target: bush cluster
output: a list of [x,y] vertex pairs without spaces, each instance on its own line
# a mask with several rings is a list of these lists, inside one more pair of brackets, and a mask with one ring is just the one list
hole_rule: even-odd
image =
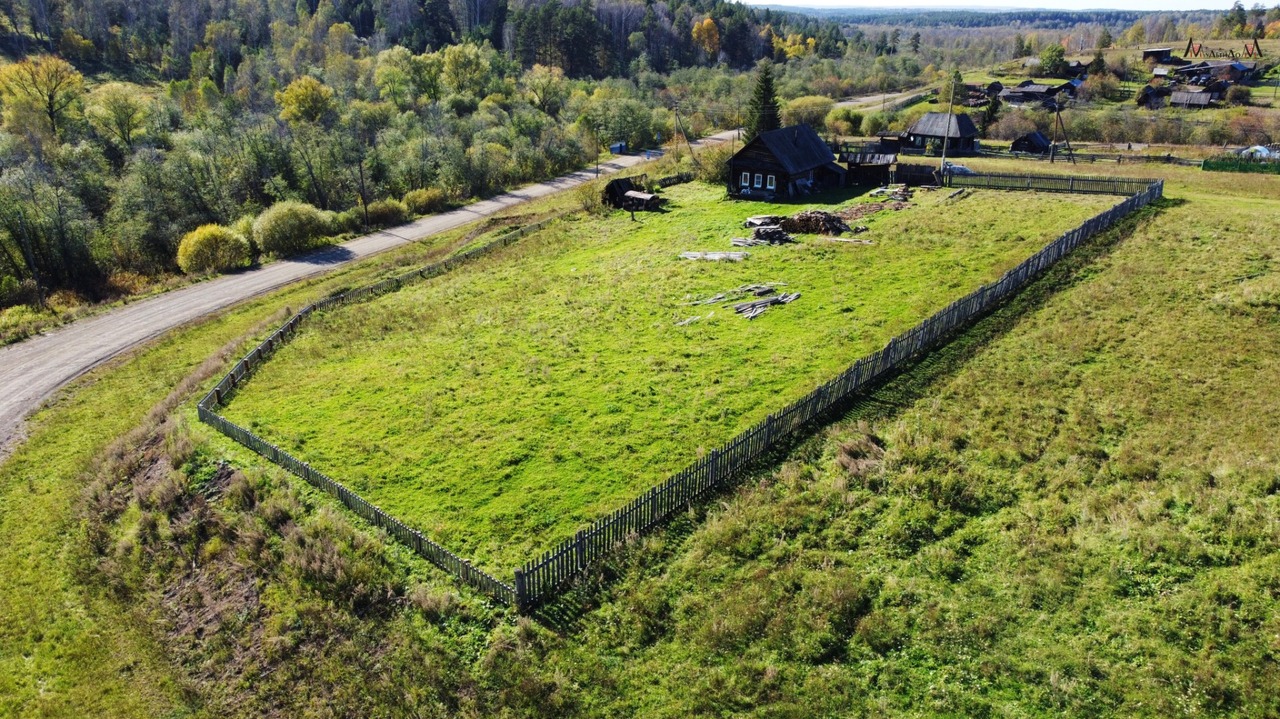
[[341,225],[335,213],[326,213],[306,203],[291,201],[282,201],[273,205],[262,213],[253,224],[253,236],[262,252],[281,257],[297,254],[320,245],[326,236],[337,233]]
[[417,215],[425,215],[440,212],[448,207],[448,197],[444,191],[438,188],[425,188],[411,191],[404,196],[403,201],[408,210]]
[[367,216],[368,224],[372,227],[384,227],[402,224],[408,220],[410,215],[405,203],[394,199],[387,199],[370,203],[367,208]]
[[240,234],[228,228],[214,224],[206,224],[186,234],[180,242],[177,255],[177,262],[182,271],[188,274],[198,274],[216,272],[223,272],[243,267],[248,263],[250,256],[249,242]]

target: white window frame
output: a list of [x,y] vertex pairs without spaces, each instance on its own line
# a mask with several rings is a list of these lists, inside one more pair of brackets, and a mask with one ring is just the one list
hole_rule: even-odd
[[742,187],[749,187],[750,185],[751,174],[748,170],[741,173],[741,183],[740,183]]
[[763,177],[761,173],[754,173],[754,188],[758,189],[762,187]]
[[776,179],[775,175],[771,174],[767,176],[767,180],[766,187],[769,190],[776,190]]

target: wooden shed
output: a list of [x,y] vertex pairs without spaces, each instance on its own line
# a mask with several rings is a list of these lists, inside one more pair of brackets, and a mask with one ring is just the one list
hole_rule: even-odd
[[1048,154],[1052,145],[1051,140],[1038,130],[1023,135],[1012,142],[1010,150],[1016,152],[1035,154]]
[[935,112],[926,113],[904,133],[904,143],[919,149],[927,148],[932,141],[941,144],[946,139],[947,153],[955,155],[970,154],[976,152],[979,132],[972,119],[966,114],[954,114]]
[[739,196],[775,196],[792,197],[826,187],[839,187],[845,184],[846,170],[838,165],[831,149],[809,125],[803,124],[762,133],[748,143],[728,160],[730,193]]
[[634,211],[647,210],[657,210],[661,204],[662,198],[656,195],[644,191],[647,180],[647,174],[631,177],[613,179],[605,186],[602,199],[607,204],[615,208]]

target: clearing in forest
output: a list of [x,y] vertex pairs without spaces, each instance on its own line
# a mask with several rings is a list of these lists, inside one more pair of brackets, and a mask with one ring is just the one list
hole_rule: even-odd
[[[681,252],[728,252],[747,215],[790,214],[813,206],[725,201],[720,187],[696,183],[668,189],[667,212],[572,217],[442,277],[376,299],[318,315],[234,397],[225,415],[343,482],[383,509],[488,570],[503,572],[630,498],[824,381],[901,332],[984,282],[991,281],[1057,236],[1118,201],[1115,197],[978,191],[949,202],[946,192],[917,192],[910,207],[860,218],[869,246],[801,234],[795,244],[749,247],[745,262],[682,260]],[[724,303],[692,304],[742,286],[768,283],[801,298],[748,321]],[[847,195],[835,199],[841,206],[869,200]]]

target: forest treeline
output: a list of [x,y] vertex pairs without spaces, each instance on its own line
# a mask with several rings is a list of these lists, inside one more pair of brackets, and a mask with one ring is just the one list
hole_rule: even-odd
[[[637,150],[743,123],[756,62],[776,62],[776,84],[787,118],[811,122],[834,134],[871,134],[903,124],[892,112],[824,116],[833,98],[940,84],[953,68],[999,64],[1058,45],[1074,52],[1116,41],[1132,44],[1184,36],[1243,35],[1271,29],[1280,11],[1236,6],[1226,13],[997,13],[1016,24],[965,29],[969,13],[951,13],[952,24],[918,28],[868,24],[841,28],[837,22],[718,0],[545,0],[0,0],[0,157],[0,337],[24,320],[17,305],[52,309],[137,292],[179,272],[242,266],[260,254],[278,254],[582,167],[615,142]],[[1258,134],[1234,119],[1235,125],[1179,123],[1155,130],[1124,122],[1126,134],[1212,138],[1215,142]],[[298,241],[285,246],[259,240],[283,235],[271,222],[294,222]],[[1029,124],[1006,111],[1003,129]],[[1075,23],[1058,30],[1023,30],[1056,22]],[[179,253],[183,237],[201,244]]]

